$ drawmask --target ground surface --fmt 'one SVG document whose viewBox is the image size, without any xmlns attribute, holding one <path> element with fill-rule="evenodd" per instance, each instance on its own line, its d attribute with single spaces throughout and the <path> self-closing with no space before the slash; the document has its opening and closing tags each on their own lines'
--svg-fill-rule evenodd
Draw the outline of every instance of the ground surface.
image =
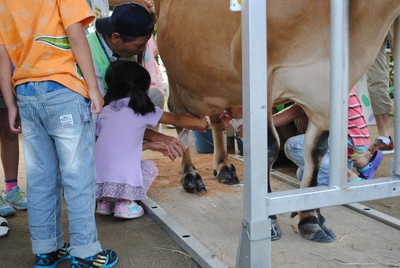
<svg viewBox="0 0 400 268">
<path fill-rule="evenodd" d="M 283 233 L 282 239 L 272 244 L 272 259 L 273 267 L 365 267 L 400 267 L 400 232 L 374 220 L 369 219 L 341 206 L 323 209 L 323 212 L 338 237 L 336 242 L 322 245 L 309 242 L 300 237 L 297 228 L 297 218 L 292 219 L 287 215 L 280 215 L 279 220 Z M 149 191 L 149 196 L 198 238 L 211 238 L 205 244 L 215 252 L 216 256 L 231 266 L 235 263 L 235 259 L 240 230 L 241 215 L 243 211 L 243 195 L 241 186 L 228 186 L 218 183 L 213 175 L 212 154 L 198 154 L 191 148 L 196 166 L 201 173 L 208 190 L 207 194 L 191 195 L 184 192 L 180 183 L 179 160 L 172 162 L 158 154 L 146 153 L 145 156 L 155 160 L 160 171 L 159 176 Z M 117 267 L 200 267 L 168 235 L 146 215 L 138 219 L 125 221 L 109 217 L 97 217 L 100 240 L 104 248 L 111 248 L 117 251 L 120 257 L 120 261 Z M 30 248 L 30 237 L 28 228 L 26 211 L 18 211 L 16 215 L 8 218 L 11 230 L 8 236 L 0 241 L 0 267 L 12 267 L 21 268 L 33 266 L 33 255 Z M 400 219 L 400 197 L 366 202 L 365 205 Z M 376 174 L 377 177 L 387 176 L 390 172 L 390 159 L 394 155 L 386 155 Z M 293 176 L 296 168 L 292 165 L 281 165 L 274 168 Z M 21 153 L 20 186 L 25 189 L 25 179 L 24 162 Z M 290 187 L 278 181 L 272 181 L 274 191 Z M 242 163 L 232 159 L 236 166 L 239 177 L 243 179 Z M 375 138 L 376 128 L 370 127 L 371 136 Z M 174 131 L 164 128 L 165 133 L 175 135 Z M 64 210 L 64 226 L 66 234 L 66 215 Z M 69 267 L 67 262 L 58 267 Z M 304 260 L 302 264 L 298 263 L 299 259 Z M 4 179 L 1 173 L 0 182 Z"/>
</svg>

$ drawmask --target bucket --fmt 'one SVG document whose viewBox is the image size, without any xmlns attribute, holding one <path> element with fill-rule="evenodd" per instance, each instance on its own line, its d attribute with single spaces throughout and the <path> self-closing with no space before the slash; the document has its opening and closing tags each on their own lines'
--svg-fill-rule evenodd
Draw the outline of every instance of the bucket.
<svg viewBox="0 0 400 268">
<path fill-rule="evenodd" d="M 202 153 L 204 154 L 209 153 L 213 153 L 214 149 L 213 141 L 212 132 L 211 130 L 207 130 L 206 132 L 202 133 L 195 131 L 193 131 L 194 136 L 195 134 L 196 139 L 194 143 L 195 143 L 195 148 L 198 153 Z"/>
</svg>

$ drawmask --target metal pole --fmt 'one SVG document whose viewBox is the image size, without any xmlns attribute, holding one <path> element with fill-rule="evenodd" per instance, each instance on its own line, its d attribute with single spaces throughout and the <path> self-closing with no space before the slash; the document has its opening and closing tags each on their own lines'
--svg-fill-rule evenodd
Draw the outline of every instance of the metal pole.
<svg viewBox="0 0 400 268">
<path fill-rule="evenodd" d="M 400 144 L 400 109 L 399 105 L 400 95 L 400 20 L 398 17 L 394 23 L 394 48 L 392 48 L 393 52 L 394 64 L 394 84 L 395 88 L 394 93 L 394 98 L 395 102 L 394 109 L 394 141 L 397 146 Z M 394 168 L 391 169 L 394 170 L 394 175 L 400 176 L 400 151 L 397 147 L 394 154 L 394 163 L 393 161 Z"/>
<path fill-rule="evenodd" d="M 266 20 L 266 15 L 267 5 L 266 1 L 242 1 L 242 46 L 243 78 L 243 94 L 244 130 L 244 172 L 244 213 L 242 224 L 242 229 L 238 249 L 236 267 L 271 267 L 271 253 L 270 224 L 265 200 L 267 192 L 267 153 L 267 125 L 263 122 L 267 122 L 267 79 Z"/>
<path fill-rule="evenodd" d="M 349 13 L 349 5 L 348 0 L 331 0 L 331 36 L 330 59 L 330 127 L 329 143 L 330 153 L 329 159 L 330 161 L 330 170 L 329 187 L 332 188 L 346 184 L 347 172 L 346 158 L 347 138 L 347 117 L 348 111 L 349 79 L 348 75 L 349 63 L 349 29 L 348 25 Z"/>
</svg>

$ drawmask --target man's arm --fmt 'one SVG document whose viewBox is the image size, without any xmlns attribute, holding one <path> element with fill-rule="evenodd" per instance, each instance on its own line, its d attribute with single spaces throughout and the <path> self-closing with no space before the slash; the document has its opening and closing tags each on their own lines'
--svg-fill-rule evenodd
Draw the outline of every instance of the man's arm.
<svg viewBox="0 0 400 268">
<path fill-rule="evenodd" d="M 283 126 L 287 124 L 304 115 L 304 112 L 302 108 L 296 103 L 273 115 L 273 123 L 275 127 L 278 127 Z"/>
<path fill-rule="evenodd" d="M 11 63 L 8 54 L 4 45 L 0 45 L 0 88 L 2 92 L 5 101 L 8 109 L 9 121 L 10 127 L 12 132 L 17 133 L 21 133 L 21 127 L 19 119 L 18 110 L 11 80 L 12 71 L 11 70 Z"/>
<path fill-rule="evenodd" d="M 171 160 L 173 160 L 178 157 L 182 157 L 184 150 L 185 152 L 185 148 L 182 142 L 180 142 L 177 138 L 165 135 L 161 133 L 154 131 L 148 128 L 145 132 L 144 139 L 151 142 L 161 142 L 165 144 L 169 147 L 169 156 Z"/>
</svg>

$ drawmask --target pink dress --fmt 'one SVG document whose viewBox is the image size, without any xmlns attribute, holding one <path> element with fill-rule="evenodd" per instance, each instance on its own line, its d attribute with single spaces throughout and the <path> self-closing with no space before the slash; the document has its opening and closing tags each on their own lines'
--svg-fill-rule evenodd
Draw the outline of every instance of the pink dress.
<svg viewBox="0 0 400 268">
<path fill-rule="evenodd" d="M 98 118 L 96 133 L 98 137 L 95 147 L 95 158 L 96 164 L 97 186 L 96 198 L 102 200 L 114 201 L 121 200 L 142 200 L 147 198 L 147 191 L 158 174 L 158 170 L 154 163 L 150 160 L 142 161 L 142 145 L 145 131 L 148 126 L 155 127 L 164 112 L 156 106 L 156 112 L 147 114 L 143 116 L 135 113 L 132 109 L 127 106 L 129 102 L 129 98 L 125 98 L 111 103 L 104 107 Z"/>
</svg>

